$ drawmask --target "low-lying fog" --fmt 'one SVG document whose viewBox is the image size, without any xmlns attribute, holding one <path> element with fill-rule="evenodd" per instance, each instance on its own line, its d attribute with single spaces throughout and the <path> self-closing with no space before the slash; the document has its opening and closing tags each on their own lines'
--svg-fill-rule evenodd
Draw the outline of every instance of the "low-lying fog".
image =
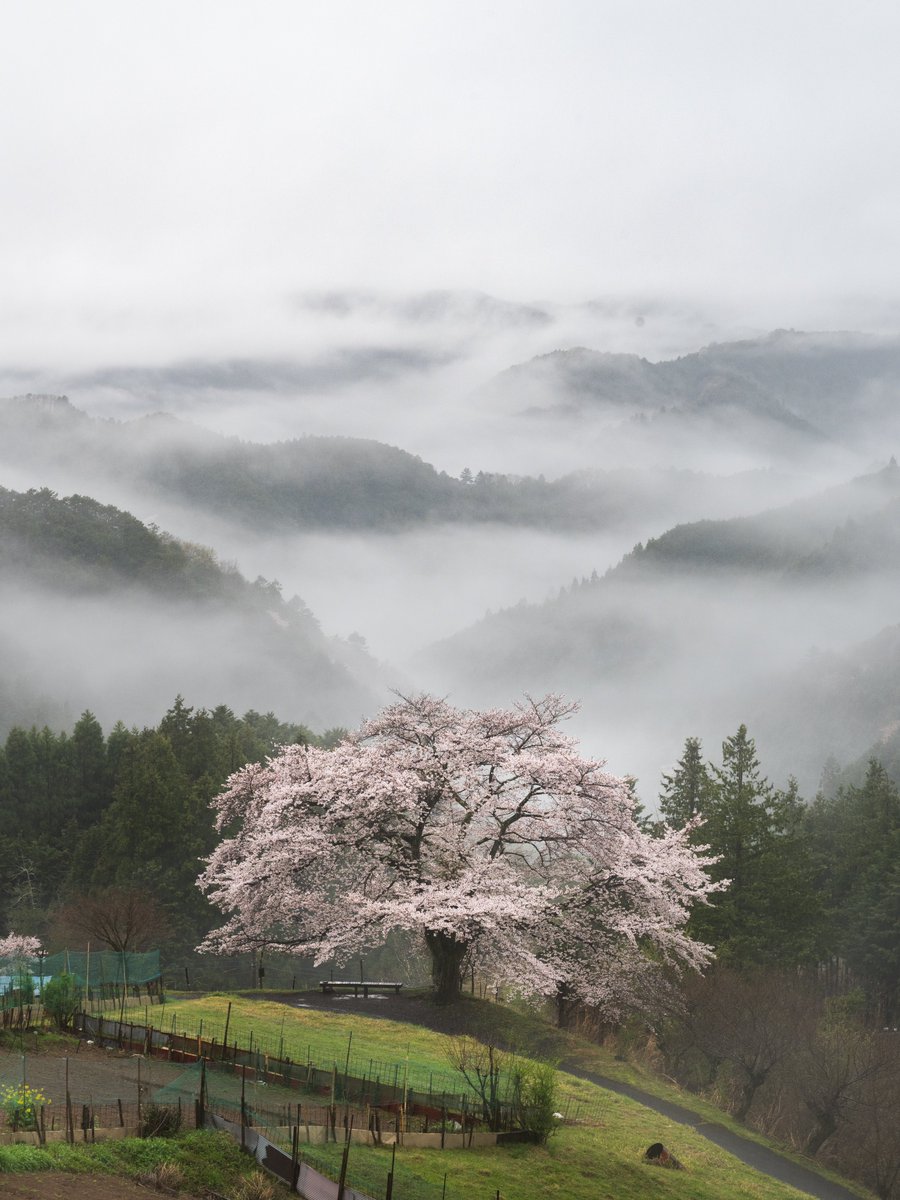
<svg viewBox="0 0 900 1200">
<path fill-rule="evenodd" d="M 645 468 L 759 472 L 703 509 L 689 503 L 667 479 L 655 511 L 593 532 L 450 524 L 385 531 L 250 532 L 209 512 L 104 479 L 86 480 L 61 449 L 41 472 L 0 455 L 1 485 L 19 490 L 47 485 L 62 494 L 78 491 L 123 507 L 181 538 L 206 544 L 247 576 L 279 580 L 285 597 L 300 595 L 329 637 L 360 634 L 374 658 L 388 664 L 379 682 L 445 692 L 460 702 L 512 703 L 525 687 L 537 692 L 553 687 L 586 702 L 574 726 L 588 751 L 606 756 L 615 770 L 639 775 L 642 799 L 653 803 L 661 770 L 673 764 L 687 735 L 704 736 L 708 753 L 743 720 L 765 722 L 768 681 L 799 669 L 814 647 L 844 649 L 897 619 L 893 585 L 877 578 L 854 590 L 766 591 L 765 603 L 751 602 L 745 585 L 723 575 L 706 589 L 644 591 L 630 613 L 645 640 L 632 668 L 621 670 L 615 636 L 602 654 L 573 627 L 571 642 L 555 661 L 544 662 L 539 637 L 519 644 L 520 668 L 485 679 L 461 657 L 462 674 L 415 655 L 429 644 L 465 628 L 491 610 L 552 599 L 573 581 L 613 567 L 632 546 L 680 522 L 759 512 L 858 474 L 893 450 L 887 437 L 868 434 L 856 443 L 826 438 L 801 456 L 790 437 L 754 440 L 737 426 L 657 433 L 627 415 L 552 419 L 522 416 L 515 393 L 499 402 L 483 387 L 492 374 L 533 354 L 552 350 L 576 333 L 596 348 L 660 355 L 697 349 L 713 334 L 739 334 L 746 329 L 714 329 L 694 312 L 637 303 L 596 307 L 506 306 L 478 297 L 461 301 L 440 293 L 407 308 L 362 295 L 296 299 L 293 314 L 306 337 L 305 357 L 87 366 L 74 370 L 25 371 L 5 379 L 5 391 L 61 391 L 89 415 L 124 420 L 160 409 L 246 441 L 280 440 L 321 433 L 368 437 L 400 446 L 456 476 L 464 469 L 556 476 L 575 469 Z M 4 607 L 2 630 L 43 666 L 34 672 L 40 687 L 65 694 L 74 716 L 105 694 L 104 711 L 130 722 L 153 720 L 178 692 L 193 704 L 275 709 L 282 719 L 355 724 L 363 713 L 327 707 L 288 711 L 302 683 L 257 673 L 250 658 L 217 663 L 217 646 L 240 647 L 240 628 L 213 623 L 201 638 L 172 624 L 172 615 L 145 613 L 138 623 L 95 602 L 35 607 L 20 593 Z M 815 787 L 822 742 L 799 746 L 795 764 L 775 721 L 768 722 L 774 769 L 801 771 L 804 788 Z M 843 754 L 864 751 L 862 730 L 838 748 Z M 308 330 L 323 333 L 317 354 Z"/>
</svg>

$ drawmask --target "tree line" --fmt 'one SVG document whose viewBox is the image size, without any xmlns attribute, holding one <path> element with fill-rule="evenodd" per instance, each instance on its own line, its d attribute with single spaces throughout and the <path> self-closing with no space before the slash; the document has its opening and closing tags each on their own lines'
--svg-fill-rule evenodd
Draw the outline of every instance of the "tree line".
<svg viewBox="0 0 900 1200">
<path fill-rule="evenodd" d="M 880 762 L 871 758 L 861 783 L 845 783 L 832 771 L 811 803 L 803 801 L 793 780 L 779 789 L 765 777 L 753 739 L 743 725 L 723 743 L 720 762 L 704 761 L 700 739 L 689 737 L 675 769 L 663 777 L 659 806 L 664 822 L 681 828 L 700 813 L 704 821 L 689 835 L 695 844 L 708 845 L 717 859 L 710 869 L 714 879 L 729 880 L 729 886 L 691 914 L 690 928 L 693 935 L 713 946 L 719 963 L 740 969 L 766 967 L 812 971 L 835 992 L 858 987 L 864 996 L 867 1017 L 874 1023 L 895 1025 L 900 1019 L 900 941 L 896 933 L 900 916 L 900 789 Z"/>
<path fill-rule="evenodd" d="M 345 732 L 337 729 L 319 737 L 303 726 L 283 723 L 272 713 L 248 712 L 238 718 L 229 708 L 193 709 L 179 696 L 157 725 L 140 729 L 117 722 L 106 736 L 92 712 L 85 712 L 69 734 L 44 728 L 12 728 L 0 752 L 0 927 L 23 929 L 39 934 L 46 945 L 72 935 L 82 945 L 86 936 L 71 927 L 73 915 L 90 907 L 93 898 L 115 891 L 118 907 L 138 902 L 156 914 L 144 933 L 147 946 L 163 942 L 170 956 L 190 952 L 212 924 L 211 910 L 195 885 L 200 859 L 211 852 L 217 840 L 210 803 L 230 774 L 248 762 L 261 761 L 278 746 L 298 742 L 332 746 Z"/>
<path fill-rule="evenodd" d="M 148 894 L 162 909 L 172 953 L 192 949 L 213 927 L 216 915 L 196 886 L 200 863 L 218 844 L 211 804 L 231 775 L 246 764 L 260 762 L 282 745 L 335 746 L 344 731 L 332 730 L 319 737 L 303 726 L 283 723 L 273 713 L 236 716 L 229 708 L 193 709 L 179 696 L 155 727 L 126 728 L 120 721 L 105 735 L 94 715 L 86 711 L 69 733 L 14 727 L 0 750 L 0 925 L 48 936 L 59 909 L 109 888 L 136 888 Z M 793 781 L 779 789 L 765 777 L 753 739 L 743 725 L 723 743 L 719 761 L 706 761 L 699 738 L 689 737 L 674 769 L 662 779 L 658 817 L 648 824 L 659 833 L 665 825 L 681 829 L 702 813 L 703 822 L 689 831 L 692 845 L 709 847 L 711 878 L 729 885 L 693 908 L 687 928 L 692 937 L 713 947 L 719 964 L 736 969 L 805 970 L 835 993 L 858 987 L 869 1023 L 892 1026 L 900 1022 L 900 790 L 881 763 L 872 759 L 862 781 L 844 783 L 833 775 L 810 803 L 801 798 Z"/>
</svg>

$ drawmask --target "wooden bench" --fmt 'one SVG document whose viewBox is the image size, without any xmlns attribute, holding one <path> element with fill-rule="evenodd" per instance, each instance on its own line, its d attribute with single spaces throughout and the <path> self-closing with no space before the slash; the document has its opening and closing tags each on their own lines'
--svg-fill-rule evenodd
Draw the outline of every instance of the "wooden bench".
<svg viewBox="0 0 900 1200">
<path fill-rule="evenodd" d="M 353 992 L 354 997 L 359 997 L 360 992 L 364 998 L 368 998 L 370 991 L 376 992 L 391 991 L 398 995 L 404 985 L 400 982 L 384 981 L 359 981 L 337 980 L 324 980 L 319 982 L 323 994 L 333 994 L 337 992 Z"/>
</svg>

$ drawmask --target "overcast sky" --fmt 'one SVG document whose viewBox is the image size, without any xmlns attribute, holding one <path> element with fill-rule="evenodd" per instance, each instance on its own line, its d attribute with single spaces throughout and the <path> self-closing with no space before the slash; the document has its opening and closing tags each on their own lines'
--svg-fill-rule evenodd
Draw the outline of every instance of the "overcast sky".
<svg viewBox="0 0 900 1200">
<path fill-rule="evenodd" d="M 446 0 L 267 0 L 154 0 L 45 0 L 40 4 L 4 5 L 0 111 L 4 171 L 0 202 L 2 366 L 48 363 L 69 367 L 233 353 L 287 353 L 301 334 L 293 298 L 314 289 L 368 288 L 399 294 L 429 288 L 475 288 L 513 300 L 567 303 L 611 295 L 686 299 L 739 325 L 899 329 L 900 214 L 900 8 L 889 0 L 728 0 Z"/>
</svg>

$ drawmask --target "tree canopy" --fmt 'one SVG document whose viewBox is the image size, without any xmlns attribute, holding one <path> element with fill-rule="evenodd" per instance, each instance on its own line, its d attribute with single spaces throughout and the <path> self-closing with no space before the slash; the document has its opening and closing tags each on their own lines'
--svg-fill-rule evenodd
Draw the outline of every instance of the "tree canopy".
<svg viewBox="0 0 900 1200">
<path fill-rule="evenodd" d="M 274 759 L 236 771 L 217 800 L 219 830 L 228 833 L 211 857 L 198 885 L 230 919 L 204 943 L 205 950 L 236 951 L 267 945 L 340 960 L 382 943 L 395 929 L 419 936 L 429 951 L 437 997 L 448 1000 L 459 991 L 463 962 L 477 961 L 482 973 L 527 992 L 553 995 L 560 987 L 594 1004 L 624 993 L 611 979 L 634 970 L 650 945 L 661 958 L 700 965 L 707 952 L 683 931 L 692 906 L 713 888 L 704 870 L 706 858 L 689 843 L 690 829 L 649 836 L 638 825 L 629 783 L 607 773 L 602 762 L 581 758 L 573 741 L 557 727 L 576 707 L 554 696 L 526 701 L 509 710 L 464 711 L 426 695 L 400 699 L 331 751 L 309 746 L 287 746 Z"/>
</svg>

